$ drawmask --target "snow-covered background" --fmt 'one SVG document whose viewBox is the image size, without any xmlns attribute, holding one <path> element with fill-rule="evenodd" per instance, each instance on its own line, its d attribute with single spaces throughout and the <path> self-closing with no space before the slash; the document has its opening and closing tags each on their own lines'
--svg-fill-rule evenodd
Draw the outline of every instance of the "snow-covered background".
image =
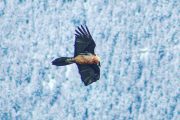
<svg viewBox="0 0 180 120">
<path fill-rule="evenodd" d="M 179 0 L 0 0 L 0 120 L 180 120 L 180 4 Z M 72 65 L 64 67 L 56 67 L 51 65 L 51 61 L 56 58 L 62 56 L 73 56 L 74 48 L 74 31 L 76 27 L 76 26 L 83 24 L 87 25 L 97 45 L 96 52 L 101 58 L 101 79 L 86 88 L 80 79 L 76 65 Z"/>
</svg>

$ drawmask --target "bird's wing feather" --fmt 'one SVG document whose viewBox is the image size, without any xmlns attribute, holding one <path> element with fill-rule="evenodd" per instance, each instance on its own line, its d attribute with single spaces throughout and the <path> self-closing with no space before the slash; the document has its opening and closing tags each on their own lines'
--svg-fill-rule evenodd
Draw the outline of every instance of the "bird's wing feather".
<svg viewBox="0 0 180 120">
<path fill-rule="evenodd" d="M 95 54 L 94 51 L 94 49 L 96 45 L 86 25 L 85 28 L 81 25 L 81 27 L 78 27 L 75 31 L 75 41 L 74 48 L 75 46 L 74 56 L 76 56 L 80 54 L 81 53 L 87 52 L 90 53 Z"/>
<path fill-rule="evenodd" d="M 81 76 L 81 79 L 86 86 L 92 83 L 97 81 L 98 79 L 99 81 L 100 75 L 100 70 L 99 66 L 95 64 L 89 65 L 86 64 L 85 66 L 85 64 L 81 65 L 82 64 L 77 64 L 79 72 Z"/>
</svg>

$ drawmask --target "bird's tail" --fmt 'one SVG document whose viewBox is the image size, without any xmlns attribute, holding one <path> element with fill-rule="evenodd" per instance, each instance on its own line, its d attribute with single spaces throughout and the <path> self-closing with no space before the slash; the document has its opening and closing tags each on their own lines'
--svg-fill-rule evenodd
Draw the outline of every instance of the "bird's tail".
<svg viewBox="0 0 180 120">
<path fill-rule="evenodd" d="M 74 57 L 61 57 L 59 58 L 58 58 L 52 61 L 52 65 L 61 66 L 69 65 L 70 64 L 75 63 Z"/>
</svg>

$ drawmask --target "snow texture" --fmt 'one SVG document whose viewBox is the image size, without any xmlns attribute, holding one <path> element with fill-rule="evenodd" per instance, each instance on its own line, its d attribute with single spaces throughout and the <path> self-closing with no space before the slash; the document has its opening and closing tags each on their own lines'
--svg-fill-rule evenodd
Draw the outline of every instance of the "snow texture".
<svg viewBox="0 0 180 120">
<path fill-rule="evenodd" d="M 180 120 L 180 4 L 179 0 L 0 0 L 0 120 Z M 74 52 L 74 29 L 81 24 L 88 26 L 97 45 L 95 52 L 101 57 L 101 79 L 89 86 L 85 87 L 80 78 L 76 64 L 63 67 L 56 67 L 51 65 L 51 61 L 56 58 L 62 56 L 73 56 Z"/>
</svg>

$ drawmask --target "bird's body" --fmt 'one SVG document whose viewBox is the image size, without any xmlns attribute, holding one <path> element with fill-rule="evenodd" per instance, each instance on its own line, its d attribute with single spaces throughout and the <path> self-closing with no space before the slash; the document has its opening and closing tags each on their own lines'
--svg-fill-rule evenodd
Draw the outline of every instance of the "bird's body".
<svg viewBox="0 0 180 120">
<path fill-rule="evenodd" d="M 79 55 L 74 58 L 75 63 L 80 64 L 98 64 L 100 62 L 100 58 L 96 55 Z"/>
<path fill-rule="evenodd" d="M 75 42 L 74 46 L 75 48 L 74 53 L 74 57 L 62 57 L 58 58 L 53 61 L 52 62 L 53 65 L 60 66 L 68 65 L 74 63 L 76 63 L 82 80 L 86 86 L 98 80 L 99 80 L 100 76 L 100 67 L 99 69 L 100 63 L 100 58 L 95 54 L 94 50 L 96 45 L 86 25 L 85 28 L 81 25 L 81 29 L 79 26 L 77 31 L 76 29 L 75 38 Z"/>
</svg>

